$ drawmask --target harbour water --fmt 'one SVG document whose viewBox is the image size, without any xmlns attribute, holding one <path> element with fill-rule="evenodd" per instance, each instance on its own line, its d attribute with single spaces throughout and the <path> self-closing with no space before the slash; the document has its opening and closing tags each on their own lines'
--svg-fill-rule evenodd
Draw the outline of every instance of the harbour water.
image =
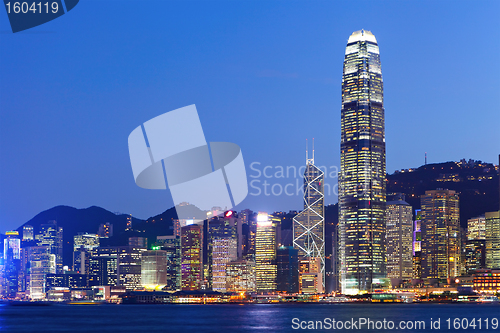
<svg viewBox="0 0 500 333">
<path fill-rule="evenodd" d="M 404 331 L 423 332 L 450 331 L 500 331 L 500 304 L 494 304 L 359 304 L 348 303 L 328 304 L 295 304 L 250 304 L 240 305 L 232 304 L 210 305 L 180 304 L 150 305 L 98 305 L 0 306 L 0 331 L 5 332 L 174 332 L 292 332 L 303 331 L 299 328 L 315 328 L 315 331 L 321 331 L 321 324 L 324 331 L 400 332 Z M 408 326 L 406 330 L 398 328 L 401 322 Z M 363 317 L 367 322 L 360 328 Z M 385 327 L 377 328 L 385 320 Z M 394 322 L 394 328 L 390 330 L 390 322 Z M 420 323 L 418 328 L 416 322 L 423 322 L 425 326 Z M 370 320 L 373 324 L 367 327 Z M 413 328 L 409 329 L 410 321 Z M 358 324 L 351 328 L 353 323 Z"/>
</svg>

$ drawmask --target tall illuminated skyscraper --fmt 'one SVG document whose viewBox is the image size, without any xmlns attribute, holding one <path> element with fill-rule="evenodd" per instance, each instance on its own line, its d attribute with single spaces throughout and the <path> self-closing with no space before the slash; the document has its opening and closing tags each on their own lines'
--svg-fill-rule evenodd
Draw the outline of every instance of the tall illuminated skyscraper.
<svg viewBox="0 0 500 333">
<path fill-rule="evenodd" d="M 52 220 L 47 223 L 41 225 L 38 233 L 35 237 L 37 242 L 37 246 L 48 246 L 51 254 L 55 255 L 56 261 L 56 273 L 61 274 L 63 271 L 63 257 L 63 228 L 58 226 L 56 220 Z"/>
<path fill-rule="evenodd" d="M 196 224 L 191 224 L 181 228 L 181 269 L 182 279 L 181 286 L 182 290 L 200 290 L 202 285 L 203 279 L 203 227 Z"/>
<path fill-rule="evenodd" d="M 404 194 L 395 195 L 395 200 L 386 202 L 386 235 L 387 277 L 392 279 L 393 285 L 401 283 L 402 281 L 411 279 L 413 275 L 413 232 L 412 207 L 406 202 Z"/>
<path fill-rule="evenodd" d="M 341 169 L 339 179 L 339 231 L 340 279 L 343 293 L 352 294 L 369 291 L 378 285 L 385 276 L 385 224 L 384 217 L 386 197 L 386 186 L 385 182 L 386 170 L 385 134 L 383 96 L 383 84 L 379 51 L 375 36 L 369 31 L 360 30 L 355 32 L 349 37 L 345 53 L 342 84 L 341 135 Z"/>
<path fill-rule="evenodd" d="M 500 210 L 495 212 L 487 212 L 485 217 L 486 221 L 486 228 L 485 232 L 486 242 L 486 264 L 487 268 L 495 269 L 500 267 Z"/>
<path fill-rule="evenodd" d="M 426 191 L 421 197 L 422 227 L 422 278 L 435 279 L 450 279 L 460 275 L 461 263 L 459 208 L 459 196 L 454 190 L 447 190 L 439 189 L 437 190 Z"/>
<path fill-rule="evenodd" d="M 277 271 L 276 258 L 277 253 L 276 232 L 276 224 L 267 213 L 260 213 L 257 217 L 256 246 L 255 258 L 256 288 L 257 292 L 272 292 L 276 290 Z"/>
<path fill-rule="evenodd" d="M 310 258 L 319 258 L 320 264 L 320 272 L 322 276 L 323 285 L 325 280 L 325 242 L 324 197 L 324 174 L 314 163 L 314 147 L 313 149 L 313 158 L 309 159 L 306 155 L 306 168 L 304 174 L 304 210 L 302 211 L 293 218 L 293 246 L 298 249 L 299 256 Z"/>
</svg>

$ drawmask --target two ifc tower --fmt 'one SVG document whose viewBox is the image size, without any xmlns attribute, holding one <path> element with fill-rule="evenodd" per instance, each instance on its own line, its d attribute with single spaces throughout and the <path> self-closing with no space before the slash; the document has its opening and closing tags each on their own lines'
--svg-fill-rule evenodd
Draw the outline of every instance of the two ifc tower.
<svg viewBox="0 0 500 333">
<path fill-rule="evenodd" d="M 385 224 L 384 217 L 386 197 L 385 177 L 386 173 L 385 124 L 383 101 L 383 85 L 379 49 L 375 36 L 369 31 L 361 30 L 355 32 L 349 37 L 345 51 L 342 84 L 341 133 L 341 163 L 339 179 L 339 201 L 338 252 L 340 285 L 343 294 L 356 294 L 371 291 L 381 285 L 386 276 L 385 267 Z M 323 286 L 325 273 L 324 188 L 324 173 L 314 165 L 314 147 L 313 159 L 306 158 L 306 169 L 304 175 L 304 210 L 295 217 L 293 222 L 294 246 L 299 249 L 299 255 L 320 260 Z"/>
</svg>

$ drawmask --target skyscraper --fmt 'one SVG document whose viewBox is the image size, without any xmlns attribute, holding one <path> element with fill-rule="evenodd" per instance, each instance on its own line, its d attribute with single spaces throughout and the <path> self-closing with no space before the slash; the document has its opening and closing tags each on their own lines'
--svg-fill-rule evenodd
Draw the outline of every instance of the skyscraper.
<svg viewBox="0 0 500 333">
<path fill-rule="evenodd" d="M 485 215 L 484 215 L 468 219 L 467 224 L 467 239 L 470 240 L 483 240 L 487 237 L 485 237 L 486 227 L 486 222 Z"/>
<path fill-rule="evenodd" d="M 63 264 L 63 228 L 57 226 L 57 222 L 53 220 L 45 224 L 42 224 L 38 233 L 35 237 L 37 241 L 37 246 L 48 246 L 50 253 L 55 256 L 56 268 L 56 273 L 62 273 L 63 271 L 62 262 Z"/>
<path fill-rule="evenodd" d="M 181 272 L 181 241 L 180 237 L 175 235 L 167 236 L 157 236 L 157 244 L 161 244 L 161 249 L 167 253 L 167 277 L 166 290 L 173 291 L 180 290 L 181 288 L 182 275 Z"/>
<path fill-rule="evenodd" d="M 161 250 L 152 250 L 150 251 L 145 251 L 142 253 L 141 264 L 141 283 L 144 287 L 149 288 L 163 287 L 167 285 L 167 271 L 168 255 L 167 251 Z"/>
<path fill-rule="evenodd" d="M 387 258 L 387 277 L 392 279 L 397 282 L 392 284 L 398 284 L 405 280 L 411 279 L 413 275 L 413 260 L 412 256 L 413 250 L 413 233 L 412 207 L 404 200 L 404 194 L 400 194 L 393 200 L 387 202 L 386 209 L 386 246 L 387 250 L 386 254 Z"/>
<path fill-rule="evenodd" d="M 245 292 L 255 292 L 256 288 L 255 261 L 243 259 L 230 262 L 226 265 L 226 292 L 238 292 L 236 293 Z"/>
<path fill-rule="evenodd" d="M 196 224 L 191 224 L 181 228 L 181 258 L 182 290 L 197 290 L 201 289 L 203 278 L 203 227 Z"/>
<path fill-rule="evenodd" d="M 23 236 L 22 240 L 25 241 L 32 241 L 34 238 L 34 231 L 33 226 L 29 225 L 25 225 L 24 227 L 23 225 Z"/>
<path fill-rule="evenodd" d="M 386 173 L 385 132 L 383 98 L 383 84 L 378 44 L 374 35 L 370 31 L 361 30 L 355 32 L 349 37 L 345 53 L 342 84 L 341 135 L 341 168 L 339 178 L 339 234 L 340 276 L 342 292 L 348 294 L 370 291 L 385 277 L 385 222 L 384 218 L 386 195 L 385 177 Z"/>
<path fill-rule="evenodd" d="M 280 246 L 277 251 L 277 290 L 282 292 L 297 293 L 299 292 L 299 285 L 298 254 L 298 250 L 292 247 L 284 246 Z"/>
<path fill-rule="evenodd" d="M 256 245 L 255 260 L 256 282 L 256 288 L 257 292 L 271 292 L 276 290 L 277 269 L 276 262 L 277 245 L 276 240 L 276 225 L 266 213 L 260 213 L 257 217 Z"/>
<path fill-rule="evenodd" d="M 487 268 L 494 269 L 500 268 L 500 210 L 495 212 L 487 212 L 485 217 L 486 221 L 486 229 L 485 233 L 486 241 L 486 264 Z"/>
<path fill-rule="evenodd" d="M 236 239 L 230 238 L 214 238 L 212 241 L 212 263 L 211 267 L 212 279 L 212 290 L 220 292 L 226 292 L 226 266 L 229 262 L 237 259 L 237 243 Z"/>
<path fill-rule="evenodd" d="M 30 299 L 37 300 L 44 299 L 46 295 L 46 275 L 50 273 L 56 273 L 56 256 L 50 252 L 50 246 L 38 246 L 29 248 L 29 264 L 30 268 L 29 287 Z"/>
<path fill-rule="evenodd" d="M 460 275 L 460 266 L 461 254 L 460 247 L 459 196 L 455 191 L 439 189 L 425 192 L 421 197 L 421 202 L 422 220 L 421 224 L 422 236 L 422 278 L 437 279 L 450 279 Z"/>
<path fill-rule="evenodd" d="M 314 163 L 314 147 L 313 150 L 313 156 L 311 160 L 306 155 L 306 168 L 304 174 L 304 210 L 302 211 L 293 218 L 293 246 L 299 250 L 299 256 L 311 258 L 319 258 L 321 265 L 320 271 L 323 276 L 322 280 L 324 284 L 325 266 L 325 236 L 324 203 L 324 174 Z"/>
</svg>

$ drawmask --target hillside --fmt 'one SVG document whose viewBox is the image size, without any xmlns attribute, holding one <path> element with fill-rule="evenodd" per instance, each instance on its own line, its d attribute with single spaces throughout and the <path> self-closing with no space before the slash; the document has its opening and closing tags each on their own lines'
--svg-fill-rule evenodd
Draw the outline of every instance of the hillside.
<svg viewBox="0 0 500 333">
<path fill-rule="evenodd" d="M 401 192 L 406 194 L 406 201 L 412 205 L 414 209 L 420 209 L 420 195 L 424 194 L 426 190 L 433 190 L 439 188 L 454 190 L 460 194 L 460 212 L 461 226 L 466 227 L 467 223 L 467 219 L 483 214 L 489 211 L 495 211 L 499 209 L 499 178 L 498 171 L 493 164 L 470 160 L 467 162 L 463 160 L 459 162 L 449 162 L 424 165 L 416 169 L 408 169 L 399 171 L 387 176 L 387 193 Z"/>
<path fill-rule="evenodd" d="M 37 233 L 41 225 L 46 223 L 51 220 L 57 221 L 57 225 L 63 227 L 63 265 L 72 265 L 73 236 L 81 232 L 97 233 L 100 224 L 108 222 L 113 224 L 114 235 L 118 235 L 125 229 L 128 215 L 118 215 L 99 207 L 93 206 L 88 208 L 82 209 L 66 206 L 57 206 L 40 213 L 18 228 L 17 230 L 22 236 L 22 230 L 24 225 L 30 225 L 34 227 L 35 234 Z M 145 221 L 136 218 L 132 218 L 133 224 L 138 224 Z M 109 239 L 110 243 L 114 243 L 115 239 L 113 237 Z"/>
</svg>

